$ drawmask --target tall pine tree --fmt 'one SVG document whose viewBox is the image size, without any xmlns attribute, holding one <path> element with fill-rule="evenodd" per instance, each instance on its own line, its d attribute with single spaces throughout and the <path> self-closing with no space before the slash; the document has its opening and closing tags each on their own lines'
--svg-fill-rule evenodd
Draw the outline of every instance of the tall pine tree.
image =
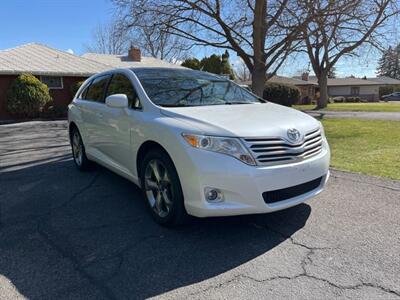
<svg viewBox="0 0 400 300">
<path fill-rule="evenodd" d="M 386 50 L 383 53 L 378 63 L 378 68 L 377 72 L 379 76 L 385 76 L 400 80 L 400 44 L 394 48 L 390 47 Z"/>
</svg>

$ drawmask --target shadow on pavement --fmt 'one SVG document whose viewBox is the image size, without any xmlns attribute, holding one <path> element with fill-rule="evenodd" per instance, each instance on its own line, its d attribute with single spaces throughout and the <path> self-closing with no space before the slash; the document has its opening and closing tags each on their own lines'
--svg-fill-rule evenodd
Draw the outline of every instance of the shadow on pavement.
<svg viewBox="0 0 400 300">
<path fill-rule="evenodd" d="M 139 190 L 135 185 L 100 167 L 88 173 L 80 173 L 74 168 L 72 160 L 52 162 L 1 173 L 0 208 L 0 275 L 7 277 L 22 295 L 31 299 L 48 298 L 72 298 L 77 299 L 100 298 L 129 299 L 150 297 L 214 277 L 243 264 L 274 248 L 304 226 L 312 209 L 304 204 L 275 214 L 225 218 L 195 219 L 186 226 L 176 229 L 166 229 L 155 224 L 149 216 Z"/>
</svg>

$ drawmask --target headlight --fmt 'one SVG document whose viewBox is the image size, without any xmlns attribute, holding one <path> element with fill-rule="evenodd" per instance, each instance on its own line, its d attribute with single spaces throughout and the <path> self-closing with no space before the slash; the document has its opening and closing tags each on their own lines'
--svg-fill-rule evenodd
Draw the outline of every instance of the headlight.
<svg viewBox="0 0 400 300">
<path fill-rule="evenodd" d="M 193 147 L 201 149 L 220 153 L 232 156 L 249 165 L 256 165 L 255 161 L 249 152 L 241 142 L 236 138 L 219 137 L 199 135 L 189 134 L 181 134 L 187 143 Z"/>
</svg>

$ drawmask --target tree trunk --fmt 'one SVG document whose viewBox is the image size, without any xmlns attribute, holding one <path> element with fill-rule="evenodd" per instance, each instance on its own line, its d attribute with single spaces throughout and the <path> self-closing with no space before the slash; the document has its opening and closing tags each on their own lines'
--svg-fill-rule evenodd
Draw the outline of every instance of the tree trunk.
<svg viewBox="0 0 400 300">
<path fill-rule="evenodd" d="M 255 67 L 252 72 L 252 89 L 253 93 L 262 98 L 263 98 L 263 93 L 266 80 L 266 74 L 264 68 L 265 67 L 257 68 Z"/>
<path fill-rule="evenodd" d="M 320 94 L 320 96 L 317 103 L 317 109 L 322 109 L 327 107 L 328 101 L 328 95 L 327 78 L 327 74 L 324 72 L 319 76 L 318 81 L 319 88 Z"/>
<path fill-rule="evenodd" d="M 252 24 L 253 30 L 253 57 L 252 80 L 252 91 L 260 97 L 263 97 L 263 92 L 266 79 L 266 60 L 265 53 L 266 25 L 266 0 L 256 0 L 254 8 L 254 19 Z"/>
</svg>

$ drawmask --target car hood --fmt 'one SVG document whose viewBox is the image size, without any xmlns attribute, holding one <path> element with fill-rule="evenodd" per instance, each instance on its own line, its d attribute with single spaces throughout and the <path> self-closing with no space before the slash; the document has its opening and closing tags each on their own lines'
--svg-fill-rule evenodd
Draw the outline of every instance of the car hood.
<svg viewBox="0 0 400 300">
<path fill-rule="evenodd" d="M 173 118 L 178 119 L 187 124 L 185 127 L 193 128 L 193 133 L 196 133 L 219 136 L 252 137 L 285 136 L 289 128 L 295 128 L 303 134 L 319 127 L 319 122 L 311 116 L 294 109 L 271 103 L 265 103 L 261 104 L 224 105 L 206 106 L 166 108 L 161 108 L 161 114 Z"/>
</svg>

